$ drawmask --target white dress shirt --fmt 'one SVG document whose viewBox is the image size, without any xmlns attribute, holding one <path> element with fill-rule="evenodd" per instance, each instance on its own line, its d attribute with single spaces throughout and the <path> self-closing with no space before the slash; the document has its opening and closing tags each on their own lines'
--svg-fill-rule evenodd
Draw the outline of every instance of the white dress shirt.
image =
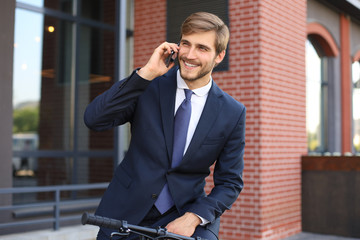
<svg viewBox="0 0 360 240">
<path fill-rule="evenodd" d="M 193 89 L 193 94 L 191 98 L 191 116 L 187 136 L 184 152 L 185 153 L 189 145 L 192 138 L 201 115 L 206 102 L 209 91 L 212 85 L 211 78 L 209 83 L 201 88 Z M 185 98 L 185 94 L 184 89 L 190 89 L 180 75 L 180 71 L 178 69 L 177 74 L 177 87 L 175 105 L 174 117 L 178 108 L 181 104 Z"/>
<path fill-rule="evenodd" d="M 208 95 L 210 89 L 212 85 L 212 79 L 210 79 L 209 83 L 201 88 L 193 89 L 193 94 L 191 98 L 191 115 L 189 125 L 184 152 L 184 155 L 190 143 L 200 118 L 206 102 Z M 189 89 L 187 85 L 180 75 L 180 70 L 177 71 L 177 87 L 175 104 L 175 108 L 174 117 L 177 110 L 185 98 L 185 94 L 184 89 Z M 202 221 L 201 226 L 206 225 L 209 221 L 196 214 Z"/>
</svg>

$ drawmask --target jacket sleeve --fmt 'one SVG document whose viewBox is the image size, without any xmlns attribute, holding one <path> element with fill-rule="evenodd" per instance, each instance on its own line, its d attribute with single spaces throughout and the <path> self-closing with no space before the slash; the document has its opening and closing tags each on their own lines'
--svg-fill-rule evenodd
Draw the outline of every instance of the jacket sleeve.
<svg viewBox="0 0 360 240">
<path fill-rule="evenodd" d="M 245 128 L 246 108 L 244 107 L 235 127 L 226 142 L 223 149 L 216 162 L 213 175 L 214 181 L 214 186 L 209 195 L 198 198 L 188 211 L 192 212 L 198 215 L 212 223 L 219 217 L 222 215 L 225 210 L 229 210 L 234 202 L 235 202 L 243 187 L 243 180 L 242 176 L 244 165 L 244 159 L 243 161 L 245 142 Z"/>
<path fill-rule="evenodd" d="M 89 128 L 96 131 L 103 131 L 131 121 L 136 105 L 138 98 L 150 83 L 151 82 L 142 78 L 134 71 L 129 77 L 120 81 L 115 83 L 112 87 L 94 99 L 87 107 L 84 114 L 84 123 Z"/>
</svg>

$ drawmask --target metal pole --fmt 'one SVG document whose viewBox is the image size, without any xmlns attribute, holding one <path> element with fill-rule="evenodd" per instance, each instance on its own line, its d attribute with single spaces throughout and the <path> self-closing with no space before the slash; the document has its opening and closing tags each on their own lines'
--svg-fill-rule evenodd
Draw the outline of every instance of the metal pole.
<svg viewBox="0 0 360 240">
<path fill-rule="evenodd" d="M 126 22 L 127 16 L 126 12 L 127 8 L 127 0 L 119 0 L 118 9 L 118 51 L 118 73 L 117 71 L 118 80 L 125 78 L 126 74 L 126 37 Z M 117 146 L 115 146 L 117 150 L 117 154 L 116 158 L 114 162 L 114 168 L 120 163 L 124 156 L 125 149 L 123 142 L 123 137 L 126 132 L 126 126 L 122 125 L 117 128 Z"/>
<path fill-rule="evenodd" d="M 60 226 L 59 221 L 60 223 L 60 189 L 56 189 L 55 194 L 55 202 L 54 211 L 55 219 L 54 226 L 54 230 L 59 230 Z"/>
</svg>

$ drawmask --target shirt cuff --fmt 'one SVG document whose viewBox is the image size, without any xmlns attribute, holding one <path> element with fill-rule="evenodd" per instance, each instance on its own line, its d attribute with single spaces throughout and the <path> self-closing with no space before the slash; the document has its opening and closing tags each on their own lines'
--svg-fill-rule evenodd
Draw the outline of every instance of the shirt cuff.
<svg viewBox="0 0 360 240">
<path fill-rule="evenodd" d="M 200 225 L 200 226 L 204 226 L 209 223 L 209 221 L 200 216 L 196 214 L 195 215 L 199 217 L 202 222 Z"/>
</svg>

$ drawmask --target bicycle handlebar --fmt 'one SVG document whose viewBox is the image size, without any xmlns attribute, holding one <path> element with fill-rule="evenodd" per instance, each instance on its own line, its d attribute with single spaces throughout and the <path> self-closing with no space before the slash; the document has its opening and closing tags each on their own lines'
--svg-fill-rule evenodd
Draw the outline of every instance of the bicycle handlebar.
<svg viewBox="0 0 360 240">
<path fill-rule="evenodd" d="M 131 232 L 151 238 L 155 239 L 164 238 L 168 239 L 189 240 L 206 240 L 199 237 L 194 238 L 192 237 L 188 237 L 168 232 L 165 228 L 159 228 L 161 227 L 155 228 L 143 227 L 141 226 L 128 224 L 127 221 L 122 220 L 118 220 L 100 216 L 95 215 L 91 215 L 86 212 L 83 213 L 81 221 L 83 225 L 88 224 L 111 229 L 116 229 L 121 233 L 127 235 Z M 148 234 L 155 237 L 146 236 Z"/>
</svg>

